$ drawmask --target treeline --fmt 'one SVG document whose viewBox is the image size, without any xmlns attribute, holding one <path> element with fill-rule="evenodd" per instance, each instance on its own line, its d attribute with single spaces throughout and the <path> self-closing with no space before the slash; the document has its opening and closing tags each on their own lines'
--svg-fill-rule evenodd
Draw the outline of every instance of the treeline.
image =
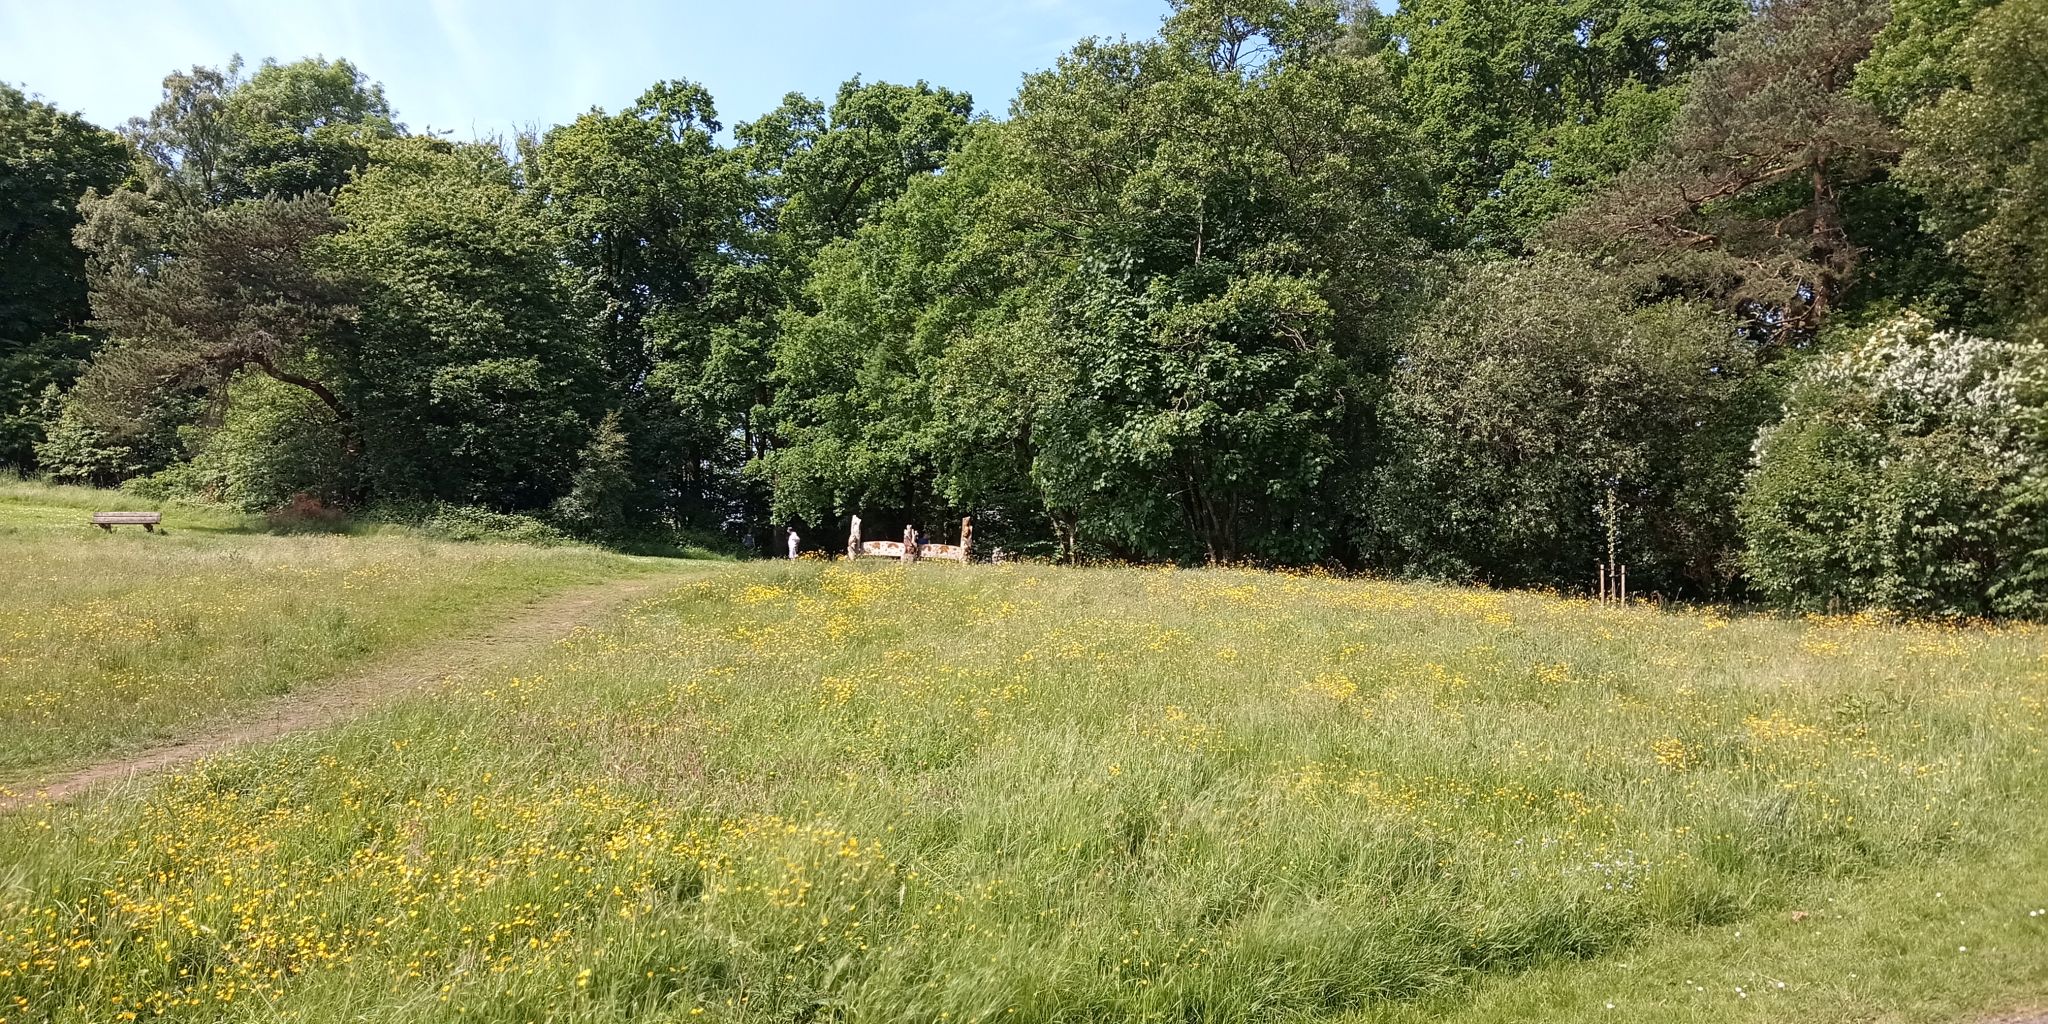
<svg viewBox="0 0 2048 1024">
<path fill-rule="evenodd" d="M 1 92 L 0 460 L 51 476 L 198 494 L 258 509 L 309 496 L 340 506 L 433 501 L 534 513 L 593 537 L 667 528 L 762 539 L 785 523 L 834 539 L 851 513 L 877 525 L 976 520 L 981 544 L 1076 558 L 1325 564 L 1516 585 L 1583 586 L 1612 549 L 1642 592 L 1945 614 L 2048 613 L 2048 292 L 2048 0 L 1407 0 L 1393 15 L 1333 0 L 1175 0 L 1156 38 L 1085 41 L 1022 86 L 1000 120 L 944 87 L 849 81 L 829 103 L 798 95 L 726 135 L 707 91 L 680 79 L 529 137 L 473 143 L 407 131 L 376 84 L 339 59 L 174 73 L 155 112 L 112 134 L 13 91 Z"/>
</svg>

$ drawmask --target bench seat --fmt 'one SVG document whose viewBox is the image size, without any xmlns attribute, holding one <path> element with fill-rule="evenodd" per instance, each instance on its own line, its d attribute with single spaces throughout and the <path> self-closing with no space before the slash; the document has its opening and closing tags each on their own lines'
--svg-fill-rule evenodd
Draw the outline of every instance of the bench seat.
<svg viewBox="0 0 2048 1024">
<path fill-rule="evenodd" d="M 91 519 L 92 524 L 104 530 L 111 532 L 114 526 L 125 525 L 139 525 L 144 527 L 146 531 L 153 532 L 162 520 L 162 514 L 157 512 L 94 512 Z"/>
</svg>

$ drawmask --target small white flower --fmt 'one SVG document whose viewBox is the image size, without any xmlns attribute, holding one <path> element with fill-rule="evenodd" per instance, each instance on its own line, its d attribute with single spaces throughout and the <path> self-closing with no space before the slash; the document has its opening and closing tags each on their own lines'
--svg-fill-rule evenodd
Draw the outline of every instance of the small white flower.
<svg viewBox="0 0 2048 1024">
<path fill-rule="evenodd" d="M 1968 953 L 1968 947 L 1964 945 L 1959 945 L 1956 950 L 1960 953 Z"/>
</svg>

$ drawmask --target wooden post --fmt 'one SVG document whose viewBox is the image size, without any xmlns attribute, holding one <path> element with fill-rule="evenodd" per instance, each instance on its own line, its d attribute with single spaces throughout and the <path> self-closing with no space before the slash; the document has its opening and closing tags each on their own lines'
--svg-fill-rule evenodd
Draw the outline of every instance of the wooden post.
<svg viewBox="0 0 2048 1024">
<path fill-rule="evenodd" d="M 1624 605 L 1628 602 L 1627 573 L 1627 566 L 1624 564 L 1619 567 L 1619 603 Z"/>
<path fill-rule="evenodd" d="M 961 560 L 964 564 L 972 561 L 973 521 L 971 515 L 966 517 L 961 521 L 960 536 Z"/>
</svg>

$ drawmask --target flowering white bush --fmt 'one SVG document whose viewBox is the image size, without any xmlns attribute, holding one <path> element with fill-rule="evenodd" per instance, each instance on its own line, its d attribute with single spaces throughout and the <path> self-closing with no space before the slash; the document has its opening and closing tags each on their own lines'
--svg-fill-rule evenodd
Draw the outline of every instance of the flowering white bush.
<svg viewBox="0 0 2048 1024">
<path fill-rule="evenodd" d="M 2033 460 L 2040 456 L 2040 446 L 2023 444 L 2024 436 L 2040 437 L 2044 423 L 2041 397 L 2048 384 L 2048 347 L 2037 341 L 2020 342 L 1983 338 L 1952 330 L 1938 332 L 1929 318 L 1909 312 L 1882 325 L 1857 347 L 1817 358 L 1796 386 L 1790 405 L 1796 406 L 1805 392 L 1818 390 L 1825 395 L 1845 391 L 1866 395 L 1875 403 L 1884 426 L 1904 435 L 1922 435 L 1950 426 L 1960 428 L 1988 454 L 2008 453 Z"/>
<path fill-rule="evenodd" d="M 2037 615 L 2048 609 L 2048 523 L 2040 513 L 2048 500 L 2048 346 L 1939 330 L 1925 317 L 1909 313 L 1880 326 L 1858 345 L 1812 359 L 1791 387 L 1784 420 L 1760 434 L 1742 508 L 1752 577 L 1767 591 L 1799 605 L 1874 606 L 1945 615 Z"/>
</svg>

